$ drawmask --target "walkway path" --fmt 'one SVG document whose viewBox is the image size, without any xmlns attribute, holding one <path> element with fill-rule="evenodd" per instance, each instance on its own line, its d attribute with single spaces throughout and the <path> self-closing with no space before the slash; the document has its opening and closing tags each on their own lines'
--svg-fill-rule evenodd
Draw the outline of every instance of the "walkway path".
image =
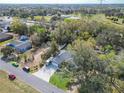
<svg viewBox="0 0 124 93">
<path fill-rule="evenodd" d="M 44 81 L 49 82 L 50 78 L 54 73 L 55 71 L 56 73 L 57 67 L 51 64 L 52 65 L 47 66 L 45 65 L 38 71 L 33 74 L 34 75 L 39 78 L 43 79 Z"/>
</svg>

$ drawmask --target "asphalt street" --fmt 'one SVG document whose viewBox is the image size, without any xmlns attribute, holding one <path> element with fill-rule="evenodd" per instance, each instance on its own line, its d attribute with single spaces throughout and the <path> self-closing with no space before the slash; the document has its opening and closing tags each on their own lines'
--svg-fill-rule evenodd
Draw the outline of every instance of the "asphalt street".
<svg viewBox="0 0 124 93">
<path fill-rule="evenodd" d="M 0 70 L 3 70 L 9 73 L 9 74 L 13 74 L 16 75 L 17 78 L 22 81 L 29 85 L 41 93 L 66 93 L 64 91 L 60 89 L 45 81 L 36 77 L 36 76 L 30 74 L 23 71 L 22 69 L 13 67 L 12 65 L 7 63 L 4 61 L 0 59 Z"/>
</svg>

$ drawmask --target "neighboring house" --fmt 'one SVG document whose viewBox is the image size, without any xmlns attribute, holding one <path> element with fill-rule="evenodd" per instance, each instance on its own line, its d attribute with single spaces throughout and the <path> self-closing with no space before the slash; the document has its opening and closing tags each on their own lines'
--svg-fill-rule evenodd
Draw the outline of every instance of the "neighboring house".
<svg viewBox="0 0 124 93">
<path fill-rule="evenodd" d="M 72 16 L 70 15 L 61 15 L 61 18 L 70 18 Z"/>
<path fill-rule="evenodd" d="M 61 18 L 65 19 L 65 18 L 69 19 L 80 20 L 80 17 L 76 16 L 68 15 L 61 15 Z"/>
<path fill-rule="evenodd" d="M 81 18 L 80 17 L 72 16 L 69 18 L 68 19 L 80 20 Z"/>
<path fill-rule="evenodd" d="M 7 22 L 0 21 L 0 28 L 2 28 L 3 32 L 3 33 L 8 32 L 8 29 L 10 29 L 10 24 L 11 23 Z"/>
<path fill-rule="evenodd" d="M 10 22 L 5 20 L 0 20 L 0 27 L 4 28 L 9 27 L 10 27 Z"/>
<path fill-rule="evenodd" d="M 37 23 L 34 21 L 30 21 L 28 20 L 25 22 L 27 26 L 32 26 Z"/>
<path fill-rule="evenodd" d="M 20 37 L 20 41 L 25 41 L 29 39 L 26 35 L 23 35 Z"/>
<path fill-rule="evenodd" d="M 13 37 L 13 36 L 8 34 L 2 33 L 0 33 L 0 42 L 1 42 L 12 39 Z"/>
<path fill-rule="evenodd" d="M 0 20 L 0 28 L 2 28 L 3 32 L 4 33 L 8 32 L 9 28 L 10 30 L 10 25 L 13 19 L 11 18 L 13 17 L 9 17 L 5 16 L 7 17 L 1 17 Z"/>
<path fill-rule="evenodd" d="M 22 42 L 24 41 L 20 41 L 14 40 L 16 41 L 13 41 L 6 45 L 14 48 L 15 48 L 17 52 L 22 53 L 26 52 L 26 51 L 31 49 L 32 47 L 32 43 L 31 45 L 30 41 L 27 41 L 29 40 Z"/>
<path fill-rule="evenodd" d="M 0 33 L 7 33 L 8 31 L 8 29 L 3 29 L 2 27 L 2 32 Z"/>
</svg>

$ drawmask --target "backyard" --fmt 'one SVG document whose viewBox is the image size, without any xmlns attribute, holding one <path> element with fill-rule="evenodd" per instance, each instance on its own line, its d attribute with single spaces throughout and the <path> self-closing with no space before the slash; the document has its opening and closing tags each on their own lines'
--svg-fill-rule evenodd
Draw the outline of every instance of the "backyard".
<svg viewBox="0 0 124 93">
<path fill-rule="evenodd" d="M 7 73 L 4 72 L 0 70 L 0 93 L 40 93 L 38 92 L 34 89 L 22 82 L 16 79 L 17 80 L 13 81 L 8 80 Z"/>
</svg>

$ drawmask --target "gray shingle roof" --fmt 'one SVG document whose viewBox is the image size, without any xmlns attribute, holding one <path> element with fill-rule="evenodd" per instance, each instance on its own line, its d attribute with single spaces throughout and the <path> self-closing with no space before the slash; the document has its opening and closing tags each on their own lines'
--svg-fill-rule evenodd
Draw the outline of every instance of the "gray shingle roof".
<svg viewBox="0 0 124 93">
<path fill-rule="evenodd" d="M 12 44 L 16 46 L 17 45 L 23 43 L 20 41 L 14 40 L 9 43 Z"/>
<path fill-rule="evenodd" d="M 72 58 L 70 53 L 66 51 L 63 50 L 61 51 L 60 52 L 57 56 L 52 59 L 52 63 L 59 65 L 63 62 L 71 58 Z"/>
<path fill-rule="evenodd" d="M 18 48 L 26 48 L 27 46 L 31 46 L 31 43 L 29 41 L 25 41 L 27 42 L 24 42 L 16 46 Z"/>
<path fill-rule="evenodd" d="M 13 38 L 13 36 L 3 33 L 0 33 L 0 41 L 3 41 L 8 40 Z"/>
</svg>

